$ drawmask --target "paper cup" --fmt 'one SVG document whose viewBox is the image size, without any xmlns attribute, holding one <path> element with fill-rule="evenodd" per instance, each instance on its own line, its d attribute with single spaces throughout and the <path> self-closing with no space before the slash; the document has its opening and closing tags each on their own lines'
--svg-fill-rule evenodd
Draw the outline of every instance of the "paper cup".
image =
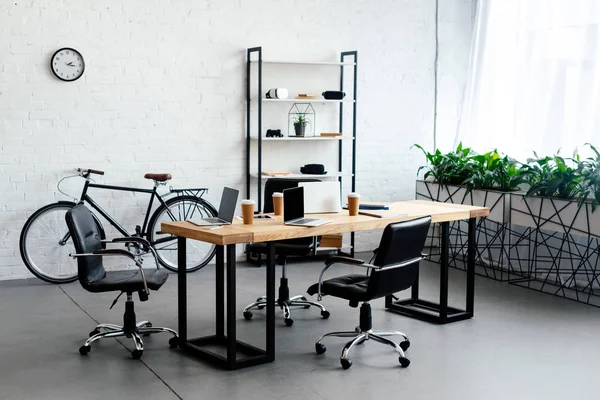
<svg viewBox="0 0 600 400">
<path fill-rule="evenodd" d="M 360 195 L 357 193 L 349 193 L 348 196 L 348 211 L 350 216 L 354 216 L 358 215 L 359 206 L 360 202 Z"/>
<path fill-rule="evenodd" d="M 242 200 L 241 205 L 243 221 L 244 224 L 253 224 L 255 203 L 253 200 Z"/>
<path fill-rule="evenodd" d="M 275 192 L 272 196 L 273 203 L 274 215 L 279 216 L 283 215 L 283 193 L 279 192 Z"/>
</svg>

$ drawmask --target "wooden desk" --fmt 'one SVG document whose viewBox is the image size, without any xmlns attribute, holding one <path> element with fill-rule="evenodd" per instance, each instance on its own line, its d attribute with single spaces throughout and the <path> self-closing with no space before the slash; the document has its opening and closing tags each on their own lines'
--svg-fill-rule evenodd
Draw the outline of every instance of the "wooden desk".
<svg viewBox="0 0 600 400">
<path fill-rule="evenodd" d="M 213 229 L 199 227 L 187 222 L 162 223 L 161 228 L 163 232 L 178 236 L 178 320 L 181 349 L 189 353 L 229 369 L 237 369 L 273 361 L 275 357 L 275 255 L 273 241 L 341 233 L 382 229 L 390 223 L 431 215 L 433 223 L 442 223 L 442 258 L 440 284 L 440 304 L 419 299 L 419 280 L 412 286 L 410 299 L 394 301 L 390 295 L 386 300 L 386 308 L 391 311 L 428 321 L 441 324 L 463 320 L 473 316 L 475 243 L 475 218 L 489 215 L 489 208 L 415 200 L 394 203 L 384 218 L 377 218 L 363 215 L 349 216 L 346 210 L 336 214 L 309 215 L 311 217 L 329 219 L 331 223 L 313 228 L 284 226 L 281 216 L 274 220 L 255 220 L 253 225 L 245 225 L 236 220 L 232 225 Z M 235 269 L 236 253 L 235 244 L 267 241 L 266 285 L 267 291 L 266 346 L 264 350 L 236 340 L 236 273 Z M 186 260 L 186 239 L 193 239 L 216 244 L 216 334 L 211 336 L 192 339 L 187 338 L 187 297 Z M 448 289 L 449 221 L 469 220 L 468 241 L 466 309 L 460 310 L 448 306 Z M 207 345 L 226 348 L 226 357 L 204 349 Z M 228 300 L 225 305 L 225 286 Z M 227 314 L 227 322 L 225 325 L 225 310 Z M 225 283 L 225 269 L 228 277 Z M 241 358 L 242 353 L 247 357 Z"/>
</svg>

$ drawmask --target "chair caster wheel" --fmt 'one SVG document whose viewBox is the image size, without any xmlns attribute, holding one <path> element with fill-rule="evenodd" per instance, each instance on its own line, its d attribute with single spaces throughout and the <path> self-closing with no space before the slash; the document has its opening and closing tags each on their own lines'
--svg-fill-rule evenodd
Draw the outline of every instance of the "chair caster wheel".
<svg viewBox="0 0 600 400">
<path fill-rule="evenodd" d="M 284 321 L 286 326 L 290 327 L 292 326 L 294 322 L 293 319 L 289 318 L 285 318 Z"/>
<path fill-rule="evenodd" d="M 82 355 L 87 355 L 91 350 L 91 346 L 84 346 L 86 345 L 79 347 L 79 353 Z"/>
<path fill-rule="evenodd" d="M 407 351 L 410 346 L 410 341 L 406 340 L 399 343 L 400 348 L 404 351 Z"/>
<path fill-rule="evenodd" d="M 142 357 L 143 353 L 143 350 L 136 350 L 138 349 L 134 350 L 131 353 L 133 359 L 138 360 Z"/>
<path fill-rule="evenodd" d="M 321 315 L 323 319 L 328 319 L 330 316 L 330 312 L 325 310 L 323 311 L 321 311 Z"/>
<path fill-rule="evenodd" d="M 94 329 L 93 331 L 89 332 L 89 337 L 91 337 L 101 332 L 100 331 L 99 329 Z"/>
<path fill-rule="evenodd" d="M 179 343 L 179 338 L 177 337 L 171 337 L 168 342 L 170 347 L 170 348 L 174 348 L 178 347 Z"/>
<path fill-rule="evenodd" d="M 326 346 L 321 343 L 317 343 L 319 342 L 315 343 L 315 350 L 318 355 L 324 354 L 326 351 Z"/>
<path fill-rule="evenodd" d="M 405 368 L 409 366 L 410 364 L 410 360 L 407 358 L 403 357 L 399 357 L 399 363 L 400 363 L 402 368 Z"/>
<path fill-rule="evenodd" d="M 243 316 L 247 321 L 251 320 L 253 316 L 252 312 L 248 311 L 244 311 L 246 312 L 243 312 Z"/>
<path fill-rule="evenodd" d="M 351 361 L 347 359 L 340 359 L 340 362 L 344 370 L 345 370 L 349 369 L 352 365 L 352 361 Z"/>
</svg>

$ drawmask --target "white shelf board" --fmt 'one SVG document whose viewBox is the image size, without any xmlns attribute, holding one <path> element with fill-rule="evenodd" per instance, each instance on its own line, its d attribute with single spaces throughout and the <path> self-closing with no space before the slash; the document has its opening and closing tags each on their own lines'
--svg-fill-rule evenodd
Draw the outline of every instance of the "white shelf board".
<svg viewBox="0 0 600 400">
<path fill-rule="evenodd" d="M 295 99 L 297 98 L 289 99 L 271 99 L 263 98 L 262 100 L 263 102 L 282 103 L 287 103 L 291 102 L 296 103 L 337 103 L 346 102 L 351 103 L 355 101 L 353 99 L 331 100 L 321 98 L 313 99 Z M 258 101 L 258 99 L 254 97 L 253 101 Z"/>
<path fill-rule="evenodd" d="M 263 136 L 261 141 L 272 141 L 276 142 L 289 141 L 322 141 L 353 140 L 352 136 L 343 135 L 341 136 L 337 136 L 331 137 L 325 136 L 303 137 L 286 136 L 282 137 L 267 137 Z M 251 140 L 258 140 L 258 136 L 251 136 Z"/>
<path fill-rule="evenodd" d="M 316 61 L 304 61 L 282 60 L 262 60 L 263 64 L 280 64 L 303 65 L 310 65 L 333 66 L 353 66 L 356 64 L 353 62 L 338 62 Z M 258 60 L 252 60 L 251 63 L 258 63 Z"/>
<path fill-rule="evenodd" d="M 268 179 L 274 179 L 297 178 L 337 178 L 341 176 L 346 177 L 351 177 L 353 174 L 344 174 L 337 172 L 333 173 L 328 173 L 324 175 L 314 174 L 308 174 L 294 173 L 287 175 L 270 176 L 266 175 L 261 175 L 261 178 L 265 180 Z M 252 178 L 257 179 L 259 174 L 253 172 L 251 175 Z"/>
</svg>

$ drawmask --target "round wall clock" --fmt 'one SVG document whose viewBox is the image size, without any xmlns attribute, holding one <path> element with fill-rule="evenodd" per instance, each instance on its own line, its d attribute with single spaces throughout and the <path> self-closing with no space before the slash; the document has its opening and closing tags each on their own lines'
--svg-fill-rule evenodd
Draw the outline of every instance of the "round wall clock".
<svg viewBox="0 0 600 400">
<path fill-rule="evenodd" d="M 74 81 L 78 79 L 83 75 L 85 68 L 85 64 L 82 55 L 77 50 L 70 48 L 61 48 L 54 53 L 51 59 L 51 67 L 52 71 L 56 77 L 64 81 Z"/>
</svg>

